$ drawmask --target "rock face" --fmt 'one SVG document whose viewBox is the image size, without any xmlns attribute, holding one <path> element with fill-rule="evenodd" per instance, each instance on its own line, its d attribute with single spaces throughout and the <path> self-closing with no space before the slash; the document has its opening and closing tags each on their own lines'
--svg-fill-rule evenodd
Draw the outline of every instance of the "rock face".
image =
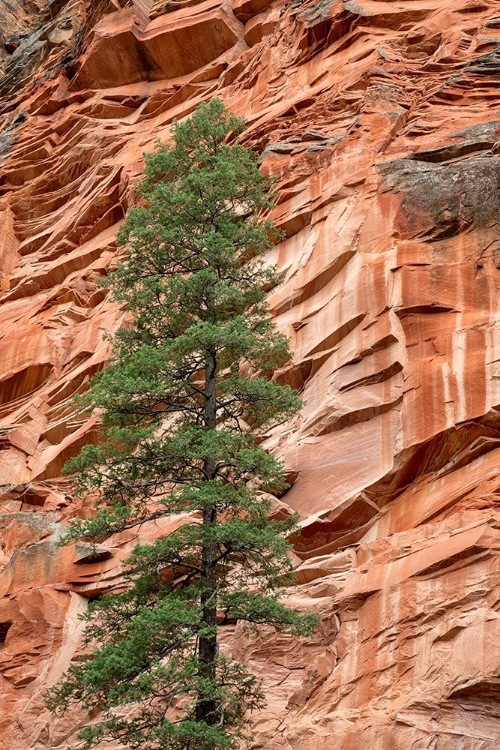
<svg viewBox="0 0 500 750">
<path fill-rule="evenodd" d="M 18 750 L 64 747 L 89 718 L 77 710 L 57 721 L 46 714 L 41 695 L 79 654 L 80 614 L 90 598 L 123 585 L 120 564 L 134 543 L 174 529 L 183 519 L 108 541 L 98 548 L 56 546 L 67 519 L 89 511 L 60 476 L 63 463 L 96 435 L 96 422 L 76 418 L 67 402 L 105 362 L 110 349 L 104 335 L 120 326 L 122 314 L 96 282 L 116 263 L 115 233 L 133 197 L 144 151 L 152 150 L 156 138 L 168 140 L 172 119 L 188 116 L 199 102 L 217 96 L 248 121 L 247 143 L 260 149 L 263 169 L 278 178 L 281 198 L 274 217 L 287 234 L 272 256 L 286 272 L 286 283 L 269 298 L 279 327 L 292 337 L 294 361 L 275 377 L 301 389 L 305 404 L 300 420 L 267 435 L 266 445 L 282 457 L 296 481 L 282 501 L 302 514 L 302 532 L 296 541 L 297 581 L 293 601 L 322 615 L 322 628 L 309 643 L 228 626 L 223 645 L 261 674 L 270 705 L 255 721 L 255 748 L 274 750 L 359 750 L 494 750 L 500 741 L 500 100 L 500 3 L 496 0 L 311 0 L 137 1 L 0 0 L 0 479 L 3 489 L 0 523 L 0 695 L 0 745 Z"/>
</svg>

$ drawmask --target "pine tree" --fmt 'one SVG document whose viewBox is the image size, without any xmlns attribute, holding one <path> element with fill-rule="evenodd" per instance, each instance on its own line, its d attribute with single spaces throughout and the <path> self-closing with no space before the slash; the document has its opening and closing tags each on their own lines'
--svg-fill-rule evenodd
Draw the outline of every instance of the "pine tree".
<svg viewBox="0 0 500 750">
<path fill-rule="evenodd" d="M 283 588 L 293 580 L 287 539 L 297 520 L 272 520 L 264 492 L 285 490 L 283 465 L 259 446 L 259 436 L 270 426 L 293 416 L 301 405 L 294 390 L 271 381 L 270 374 L 289 359 L 288 340 L 275 330 L 266 305 L 266 292 L 281 281 L 281 275 L 262 258 L 281 235 L 266 216 L 272 206 L 272 184 L 259 170 L 256 155 L 237 142 L 245 123 L 234 116 L 215 98 L 183 123 L 174 123 L 172 146 L 157 144 L 156 152 L 146 157 L 145 177 L 137 190 L 144 205 L 129 212 L 117 239 L 126 249 L 116 271 L 107 278 L 114 298 L 129 310 L 130 323 L 115 336 L 111 363 L 91 381 L 90 389 L 79 399 L 81 411 L 97 410 L 102 419 L 103 441 L 86 447 L 67 465 L 81 492 L 99 496 L 97 517 L 74 524 L 72 538 L 99 539 L 158 517 L 189 513 L 192 520 L 148 545 L 136 546 L 126 563 L 130 584 L 124 593 L 106 595 L 92 603 L 87 614 L 86 642 L 94 647 L 92 659 L 71 665 L 62 681 L 48 692 L 45 702 L 52 711 L 63 712 L 75 702 L 103 718 L 81 732 L 82 748 L 90 749 L 104 739 L 118 739 L 125 747 L 146 750 L 214 750 L 241 747 L 248 713 L 264 704 L 257 680 L 244 667 L 218 653 L 218 629 L 226 623 L 245 620 L 306 636 L 316 628 L 315 617 L 297 613 L 283 602 Z"/>
</svg>

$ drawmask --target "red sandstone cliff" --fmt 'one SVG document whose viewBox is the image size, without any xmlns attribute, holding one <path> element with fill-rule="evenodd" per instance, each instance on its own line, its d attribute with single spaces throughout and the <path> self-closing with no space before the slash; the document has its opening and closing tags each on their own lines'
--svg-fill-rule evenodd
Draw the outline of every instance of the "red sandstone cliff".
<svg viewBox="0 0 500 750">
<path fill-rule="evenodd" d="M 262 675 L 270 706 L 256 721 L 256 748 L 287 750 L 494 750 L 500 743 L 500 234 L 500 1 L 494 0 L 262 0 L 150 1 L 0 0 L 0 482 L 3 486 L 0 526 L 0 746 L 12 750 L 62 748 L 88 718 L 76 712 L 62 720 L 50 719 L 40 697 L 78 653 L 79 617 L 89 598 L 120 584 L 120 562 L 137 538 L 110 538 L 97 561 L 89 561 L 86 546 L 59 548 L 55 544 L 67 519 L 83 509 L 60 474 L 63 463 L 94 435 L 94 424 L 75 419 L 67 401 L 107 359 L 106 333 L 119 327 L 121 315 L 95 283 L 115 261 L 114 233 L 131 202 L 143 152 L 169 136 L 170 123 L 215 94 L 248 121 L 248 142 L 261 150 L 263 167 L 279 178 L 282 199 L 274 215 L 288 237 L 274 252 L 288 280 L 270 299 L 278 323 L 292 338 L 295 360 L 279 377 L 302 389 L 305 405 L 301 419 L 266 440 L 298 477 L 284 500 L 303 515 L 303 531 L 297 546 L 298 582 L 293 601 L 322 615 L 323 625 L 314 642 L 300 643 L 265 633 L 258 639 L 228 627 L 225 645 Z M 148 527 L 140 532 L 145 539 L 166 530 Z"/>
</svg>

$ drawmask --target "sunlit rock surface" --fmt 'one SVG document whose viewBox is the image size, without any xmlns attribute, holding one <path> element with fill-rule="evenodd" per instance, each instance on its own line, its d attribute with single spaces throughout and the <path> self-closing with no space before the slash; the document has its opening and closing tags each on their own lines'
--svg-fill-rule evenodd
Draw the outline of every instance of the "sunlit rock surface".
<svg viewBox="0 0 500 750">
<path fill-rule="evenodd" d="M 0 0 L 0 482 L 3 487 L 0 523 L 0 650 L 0 746 L 20 750 L 62 748 L 89 719 L 79 710 L 57 721 L 45 712 L 41 695 L 79 654 L 80 614 L 94 595 L 123 587 L 121 563 L 134 543 L 174 529 L 182 518 L 102 543 L 95 554 L 84 545 L 56 546 L 70 516 L 88 512 L 60 474 L 65 461 L 96 436 L 96 422 L 75 418 L 68 401 L 105 362 L 110 350 L 104 335 L 120 326 L 122 314 L 96 282 L 116 263 L 115 233 L 133 199 L 144 151 L 153 150 L 155 138 L 168 139 L 172 120 L 190 114 L 199 102 L 218 96 L 249 123 L 245 142 L 260 149 L 263 169 L 278 178 L 281 198 L 273 215 L 288 236 L 273 253 L 287 280 L 269 299 L 278 324 L 292 339 L 294 361 L 275 377 L 300 389 L 305 403 L 300 419 L 269 434 L 266 444 L 282 457 L 295 482 L 281 502 L 301 512 L 302 531 L 296 542 L 297 582 L 292 601 L 322 616 L 322 630 L 308 642 L 226 628 L 223 645 L 262 676 L 269 706 L 255 721 L 255 748 L 274 750 L 494 750 L 500 743 L 500 233 L 500 3 L 496 0 L 291 0 L 174 1 L 170 3 L 66 0 Z"/>
</svg>

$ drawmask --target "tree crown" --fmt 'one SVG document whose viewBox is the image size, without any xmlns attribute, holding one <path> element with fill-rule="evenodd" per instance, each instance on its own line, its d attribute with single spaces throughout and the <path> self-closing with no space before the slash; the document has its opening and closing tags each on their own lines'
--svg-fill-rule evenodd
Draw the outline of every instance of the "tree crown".
<svg viewBox="0 0 500 750">
<path fill-rule="evenodd" d="M 158 144 L 155 153 L 146 157 L 145 177 L 138 191 L 145 204 L 130 211 L 117 238 L 127 251 L 109 280 L 114 298 L 130 312 L 130 324 L 116 335 L 111 363 L 95 377 L 79 408 L 98 410 L 102 417 L 103 442 L 85 447 L 68 465 L 82 491 L 97 493 L 101 507 L 95 518 L 75 524 L 72 535 L 96 538 L 167 515 L 189 513 L 192 521 L 149 545 L 137 546 L 126 563 L 131 586 L 124 593 L 105 596 L 90 608 L 86 638 L 99 644 L 91 662 L 71 666 L 63 682 L 48 693 L 48 707 L 62 711 L 74 700 L 91 710 L 104 710 L 103 720 L 82 732 L 82 748 L 90 748 L 106 737 L 121 740 L 127 747 L 145 750 L 214 750 L 238 747 L 248 712 L 262 704 L 263 696 L 254 677 L 242 665 L 219 653 L 217 635 L 225 623 L 240 621 L 288 629 L 298 635 L 314 631 L 316 619 L 296 612 L 283 604 L 283 587 L 293 580 L 287 537 L 294 527 L 295 517 L 271 520 L 270 505 L 261 492 L 285 489 L 283 465 L 259 446 L 259 432 L 296 414 L 301 401 L 292 389 L 273 382 L 268 376 L 289 358 L 287 338 L 276 331 L 266 305 L 266 291 L 281 281 L 281 275 L 263 257 L 281 235 L 266 214 L 272 206 L 272 183 L 259 171 L 256 156 L 235 141 L 245 126 L 216 99 L 200 106 L 188 121 L 174 124 L 172 145 Z M 119 707 L 133 703 L 131 715 L 124 718 Z"/>
</svg>

